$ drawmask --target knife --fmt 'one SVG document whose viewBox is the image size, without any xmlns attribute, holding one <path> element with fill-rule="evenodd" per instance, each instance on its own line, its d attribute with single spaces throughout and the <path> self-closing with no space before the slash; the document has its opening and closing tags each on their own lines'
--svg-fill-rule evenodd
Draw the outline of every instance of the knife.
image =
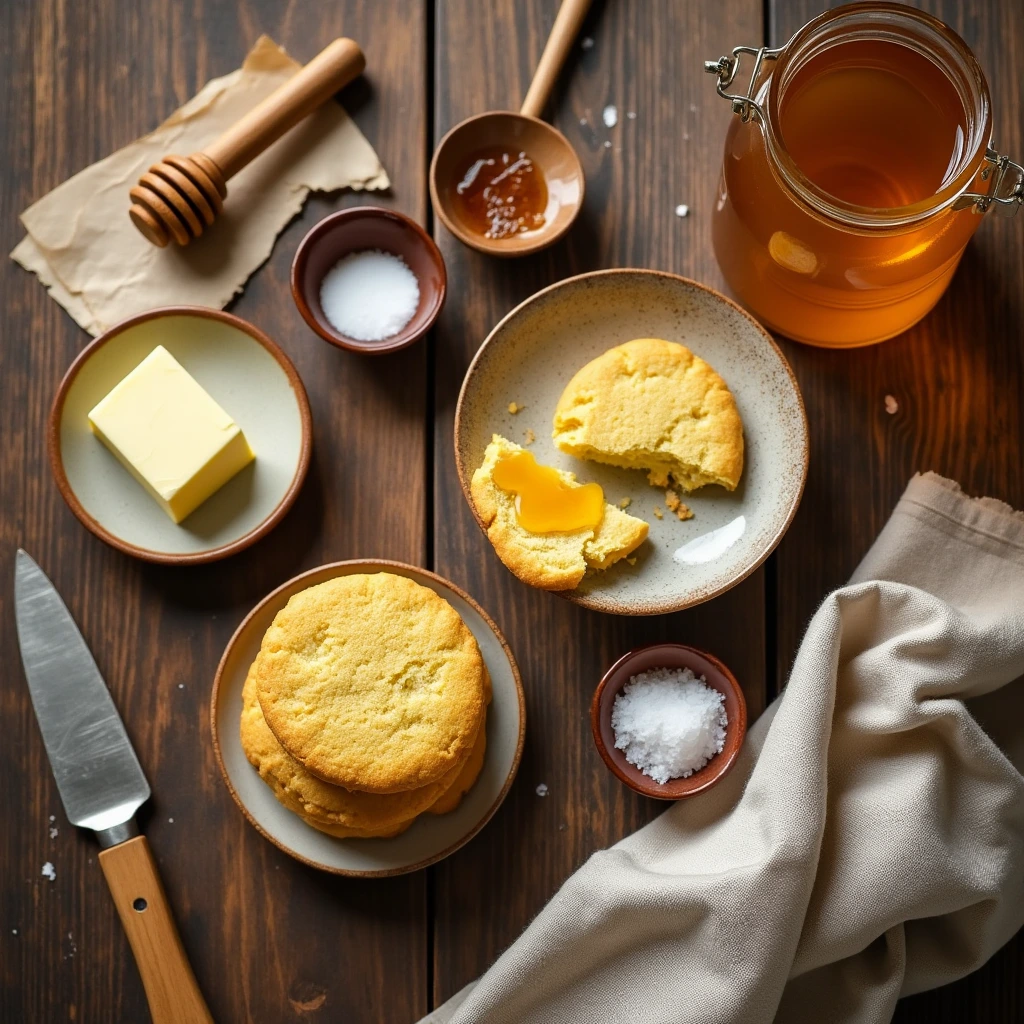
<svg viewBox="0 0 1024 1024">
<path fill-rule="evenodd" d="M 15 608 L 18 639 L 33 706 L 66 814 L 72 824 L 93 830 L 102 849 L 98 857 L 140 972 L 154 1024 L 212 1024 L 212 1019 L 185 953 L 148 843 L 137 827 L 133 815 L 152 793 L 109 692 L 82 635 L 52 583 L 26 551 L 18 549 L 15 566 Z"/>
</svg>

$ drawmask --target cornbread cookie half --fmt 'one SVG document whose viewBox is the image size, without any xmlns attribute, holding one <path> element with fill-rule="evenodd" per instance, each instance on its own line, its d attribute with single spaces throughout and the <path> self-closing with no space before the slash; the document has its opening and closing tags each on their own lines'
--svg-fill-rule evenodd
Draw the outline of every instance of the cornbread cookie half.
<svg viewBox="0 0 1024 1024">
<path fill-rule="evenodd" d="M 558 448 L 575 456 L 621 467 L 648 470 L 650 483 L 661 488 L 673 482 L 688 492 L 711 483 L 734 491 L 742 475 L 744 451 L 742 422 L 733 396 L 723 379 L 704 361 L 682 345 L 658 339 L 636 339 L 609 350 L 580 369 L 565 388 L 554 413 L 553 438 Z"/>
<path fill-rule="evenodd" d="M 418 789 L 394 794 L 373 794 L 353 791 L 326 783 L 310 773 L 284 750 L 266 723 L 256 692 L 256 662 L 247 674 L 242 693 L 243 707 L 240 723 L 240 736 L 242 748 L 247 758 L 283 805 L 322 831 L 338 836 L 369 837 L 396 834 L 446 793 L 448 789 L 463 782 L 463 773 L 475 754 L 475 747 L 465 752 L 463 760 L 438 781 Z"/>
<path fill-rule="evenodd" d="M 433 591 L 405 577 L 384 573 L 342 575 L 293 595 L 266 632 L 256 664 L 257 695 L 267 723 L 285 750 L 312 774 L 329 783 L 368 793 L 393 794 L 428 786 L 462 764 L 474 742 L 484 712 L 484 664 L 475 637 L 452 606 Z"/>
<path fill-rule="evenodd" d="M 577 587 L 588 567 L 605 569 L 632 553 L 648 536 L 648 524 L 606 503 L 603 518 L 596 530 L 587 528 L 574 531 L 537 534 L 523 529 L 518 523 L 514 495 L 498 487 L 493 480 L 494 465 L 504 456 L 524 449 L 495 433 L 486 449 L 483 462 L 471 479 L 471 493 L 474 504 L 485 526 L 488 537 L 502 562 L 521 580 L 533 586 L 548 590 L 567 590 Z M 577 486 L 574 473 L 560 472 L 565 483 Z"/>
</svg>

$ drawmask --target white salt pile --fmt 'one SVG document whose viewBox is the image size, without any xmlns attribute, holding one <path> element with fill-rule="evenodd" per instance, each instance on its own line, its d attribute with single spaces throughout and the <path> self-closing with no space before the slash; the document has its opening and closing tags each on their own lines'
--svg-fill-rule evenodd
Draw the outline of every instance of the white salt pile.
<svg viewBox="0 0 1024 1024">
<path fill-rule="evenodd" d="M 616 697 L 612 709 L 611 722 L 615 737 L 615 747 L 624 751 L 627 760 L 661 785 L 672 779 L 687 777 L 704 766 L 712 757 L 723 749 L 727 724 L 723 694 L 705 684 L 703 675 L 699 680 L 690 669 L 655 668 L 633 676 Z"/>
<path fill-rule="evenodd" d="M 320 301 L 324 316 L 340 334 L 358 341 L 380 341 L 398 334 L 410 321 L 418 308 L 420 294 L 418 279 L 401 257 L 378 250 L 367 250 L 347 255 L 326 273 L 321 286 Z"/>
</svg>

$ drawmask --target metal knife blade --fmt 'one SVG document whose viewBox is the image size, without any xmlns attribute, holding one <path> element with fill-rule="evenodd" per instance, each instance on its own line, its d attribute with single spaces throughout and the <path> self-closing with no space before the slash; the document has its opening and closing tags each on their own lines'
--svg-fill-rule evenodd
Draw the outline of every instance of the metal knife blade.
<svg viewBox="0 0 1024 1024">
<path fill-rule="evenodd" d="M 15 566 L 15 610 L 19 645 L 33 705 L 67 817 L 73 824 L 95 830 L 106 846 L 128 839 L 135 831 L 117 828 L 130 823 L 136 810 L 152 793 L 106 685 L 81 634 L 53 584 L 25 551 L 18 549 Z"/>
</svg>

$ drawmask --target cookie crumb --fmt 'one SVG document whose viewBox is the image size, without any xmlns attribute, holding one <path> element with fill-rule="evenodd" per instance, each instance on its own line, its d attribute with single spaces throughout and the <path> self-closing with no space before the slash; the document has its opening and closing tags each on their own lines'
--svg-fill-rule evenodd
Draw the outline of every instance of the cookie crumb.
<svg viewBox="0 0 1024 1024">
<path fill-rule="evenodd" d="M 653 513 L 658 520 L 663 519 L 663 512 L 659 506 L 654 506 Z"/>
<path fill-rule="evenodd" d="M 626 560 L 629 565 L 635 566 L 637 562 L 637 557 L 627 557 Z"/>
<path fill-rule="evenodd" d="M 536 439 L 536 437 L 532 429 L 527 428 L 524 433 L 524 442 L 527 446 L 533 444 Z"/>
<path fill-rule="evenodd" d="M 899 405 L 894 396 L 890 394 L 886 394 L 884 399 L 885 411 L 891 415 L 895 414 L 899 409 Z"/>
<path fill-rule="evenodd" d="M 544 783 L 540 783 L 536 788 L 536 792 L 538 796 L 542 797 L 546 797 L 549 791 L 548 786 Z"/>
<path fill-rule="evenodd" d="M 674 511 L 680 521 L 685 521 L 693 518 L 695 513 L 686 505 L 680 502 L 679 507 Z"/>
<path fill-rule="evenodd" d="M 632 499 L 628 496 L 622 498 L 618 503 L 618 507 L 621 509 L 626 509 L 631 505 Z"/>
<path fill-rule="evenodd" d="M 520 404 L 514 401 L 511 401 L 508 406 L 508 412 L 513 415 L 517 414 L 525 408 L 525 405 Z"/>
</svg>

